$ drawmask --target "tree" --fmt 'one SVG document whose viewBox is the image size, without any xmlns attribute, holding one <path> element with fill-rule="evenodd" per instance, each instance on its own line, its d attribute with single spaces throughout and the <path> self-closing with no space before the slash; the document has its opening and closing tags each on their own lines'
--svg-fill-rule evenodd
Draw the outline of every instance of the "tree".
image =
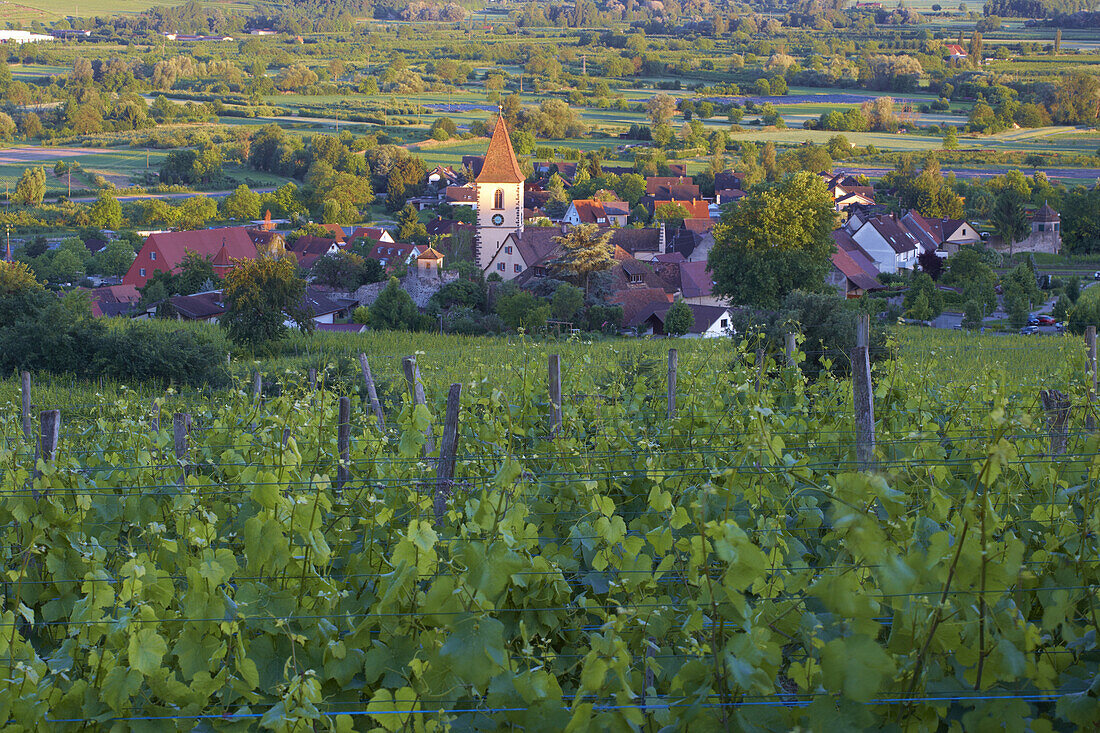
<svg viewBox="0 0 1100 733">
<path fill-rule="evenodd" d="M 226 310 L 220 321 L 233 343 L 254 347 L 279 340 L 286 335 L 287 327 L 284 322 L 288 318 L 304 331 L 309 332 L 313 327 L 312 313 L 304 304 L 306 282 L 297 275 L 297 267 L 293 257 L 275 258 L 262 257 L 254 260 L 239 260 L 228 274 L 223 292 L 223 299 Z"/>
<path fill-rule="evenodd" d="M 419 211 L 411 204 L 406 204 L 399 212 L 397 218 L 397 233 L 396 237 L 398 241 L 416 243 L 426 243 L 427 239 L 426 227 L 420 220 Z"/>
<path fill-rule="evenodd" d="M 259 219 L 261 200 L 260 196 L 245 184 L 241 184 L 228 196 L 223 201 L 222 207 L 224 218 L 241 221 L 252 221 Z"/>
<path fill-rule="evenodd" d="M 202 195 L 197 195 L 184 200 L 176 210 L 180 227 L 186 230 L 194 230 L 202 228 L 210 221 L 216 219 L 218 212 L 217 202 L 213 199 Z"/>
<path fill-rule="evenodd" d="M 46 187 L 46 176 L 44 168 L 39 167 L 25 169 L 12 196 L 12 201 L 29 206 L 40 206 L 44 198 Z"/>
<path fill-rule="evenodd" d="M 1027 322 L 1029 313 L 1027 299 L 1018 287 L 1013 286 L 1005 289 L 1004 304 L 1009 317 L 1009 322 L 1012 327 L 1018 329 L 1023 327 Z"/>
<path fill-rule="evenodd" d="M 9 296 L 35 290 L 42 290 L 43 286 L 37 280 L 34 273 L 27 264 L 20 262 L 11 262 L 0 260 L 0 296 Z"/>
<path fill-rule="evenodd" d="M 122 241 L 112 241 L 92 257 L 92 271 L 102 276 L 121 276 L 126 274 L 134 259 L 134 249 L 129 243 Z"/>
<path fill-rule="evenodd" d="M 666 314 L 664 322 L 664 331 L 669 336 L 678 337 L 688 333 L 694 325 L 694 315 L 690 307 L 681 300 L 673 303 Z"/>
<path fill-rule="evenodd" d="M 669 95 L 662 92 L 657 94 L 650 98 L 646 104 L 646 112 L 653 125 L 668 125 L 675 114 L 676 108 L 676 102 L 674 98 Z"/>
<path fill-rule="evenodd" d="M 977 301 L 969 300 L 965 302 L 964 310 L 964 314 L 961 325 L 965 329 L 970 330 L 974 330 L 981 327 L 983 318 L 981 305 Z"/>
<path fill-rule="evenodd" d="M 937 317 L 943 311 L 943 303 L 942 296 L 929 275 L 923 272 L 916 275 L 913 279 L 909 289 L 904 296 L 903 305 L 911 317 L 923 321 L 929 321 Z"/>
<path fill-rule="evenodd" d="M 369 309 L 370 325 L 373 330 L 410 330 L 414 328 L 418 319 L 418 310 L 410 295 L 402 288 L 396 277 L 391 277 L 386 286 Z"/>
<path fill-rule="evenodd" d="M 562 248 L 562 256 L 557 265 L 563 271 L 572 274 L 584 283 L 586 295 L 589 290 L 590 274 L 608 269 L 614 264 L 614 249 L 610 242 L 612 231 L 601 232 L 596 224 L 583 224 L 571 229 L 566 235 L 554 237 L 553 241 Z"/>
<path fill-rule="evenodd" d="M 1004 242 L 1008 244 L 1010 256 L 1013 252 L 1015 242 L 1022 240 L 1028 232 L 1029 227 L 1024 206 L 1023 199 L 1015 189 L 1006 188 L 996 197 L 990 216 L 990 222 L 995 232 Z"/>
<path fill-rule="evenodd" d="M 515 330 L 535 331 L 545 327 L 551 311 L 551 305 L 527 291 L 516 289 L 499 297 L 496 306 L 496 312 L 508 327 Z"/>
<path fill-rule="evenodd" d="M 383 266 L 377 260 L 365 258 L 354 252 L 341 250 L 337 253 L 318 258 L 310 271 L 314 282 L 342 291 L 351 292 L 365 284 L 382 281 L 384 274 Z"/>
<path fill-rule="evenodd" d="M 779 182 L 757 186 L 733 208 L 728 206 L 714 232 L 715 242 L 708 256 L 708 267 L 715 281 L 715 293 L 729 297 L 734 304 L 750 304 L 771 308 L 778 307 L 786 295 L 795 289 L 822 290 L 834 247 L 832 233 L 837 223 L 832 197 L 820 176 L 805 171 L 786 176 Z"/>
<path fill-rule="evenodd" d="M 571 322 L 584 305 L 585 294 L 581 289 L 567 283 L 562 283 L 555 291 L 551 299 L 551 313 L 555 319 Z"/>
<path fill-rule="evenodd" d="M 655 221 L 665 223 L 667 234 L 670 235 L 678 229 L 683 226 L 684 220 L 690 216 L 690 212 L 681 204 L 674 202 L 667 202 L 656 205 L 654 216 Z"/>
<path fill-rule="evenodd" d="M 934 250 L 922 251 L 918 257 L 918 263 L 921 271 L 928 274 L 934 281 L 938 281 L 944 270 L 943 259 L 938 256 Z"/>
<path fill-rule="evenodd" d="M 942 144 L 945 150 L 954 150 L 958 148 L 958 140 L 956 128 L 952 125 L 945 125 Z"/>
<path fill-rule="evenodd" d="M 89 221 L 91 225 L 99 229 L 116 230 L 122 226 L 123 221 L 121 204 L 108 190 L 101 190 L 89 211 Z"/>
</svg>

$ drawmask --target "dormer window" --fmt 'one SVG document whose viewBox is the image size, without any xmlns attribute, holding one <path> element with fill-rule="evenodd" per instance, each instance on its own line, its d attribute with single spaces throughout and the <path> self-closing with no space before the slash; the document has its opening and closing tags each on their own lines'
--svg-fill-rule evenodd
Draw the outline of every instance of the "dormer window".
<svg viewBox="0 0 1100 733">
<path fill-rule="evenodd" d="M 628 276 L 629 280 L 629 284 L 642 284 L 643 280 L 642 276 L 638 274 L 631 274 Z"/>
</svg>

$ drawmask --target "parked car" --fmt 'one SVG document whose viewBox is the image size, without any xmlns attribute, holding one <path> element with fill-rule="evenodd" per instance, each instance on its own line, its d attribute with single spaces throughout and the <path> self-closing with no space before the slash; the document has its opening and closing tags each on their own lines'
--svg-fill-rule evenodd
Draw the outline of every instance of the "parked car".
<svg viewBox="0 0 1100 733">
<path fill-rule="evenodd" d="M 1094 271 L 1094 280 L 1100 280 L 1100 271 L 1096 271 L 1095 273 Z"/>
<path fill-rule="evenodd" d="M 1039 333 L 1039 329 L 1037 325 L 1029 325 L 1022 328 L 1020 332 L 1021 335 L 1031 335 Z"/>
<path fill-rule="evenodd" d="M 1052 325 L 1055 323 L 1055 319 L 1051 316 L 1046 314 L 1038 315 L 1038 325 Z"/>
<path fill-rule="evenodd" d="M 1064 333 L 1068 327 L 1068 323 L 1064 322 L 1059 322 L 1055 324 L 1055 328 L 1058 333 Z"/>
<path fill-rule="evenodd" d="M 1029 316 L 1027 323 L 1028 326 L 1035 326 L 1039 325 L 1040 321 L 1036 316 L 1032 315 L 1033 316 Z"/>
</svg>

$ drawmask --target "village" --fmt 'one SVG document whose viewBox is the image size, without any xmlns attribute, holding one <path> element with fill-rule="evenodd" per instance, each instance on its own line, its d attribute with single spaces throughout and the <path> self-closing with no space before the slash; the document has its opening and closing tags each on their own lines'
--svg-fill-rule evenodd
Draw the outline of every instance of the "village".
<svg viewBox="0 0 1100 733">
<path fill-rule="evenodd" d="M 738 205 L 748 187 L 733 169 L 713 173 L 713 195 L 705 196 L 683 165 L 667 164 L 667 175 L 644 176 L 644 192 L 635 207 L 606 190 L 571 200 L 554 217 L 548 212 L 555 185 L 569 189 L 590 176 L 583 161 L 535 161 L 532 176 L 525 176 L 501 116 L 483 156 L 465 156 L 461 170 L 440 165 L 429 171 L 422 194 L 408 201 L 418 212 L 446 210 L 425 223 L 419 241 L 405 241 L 383 226 L 310 225 L 314 233 L 292 236 L 288 222 L 266 218 L 245 225 L 197 230 L 148 232 L 128 271 L 122 278 L 102 279 L 90 292 L 94 316 L 142 318 L 160 317 L 215 322 L 226 312 L 220 289 L 212 286 L 242 261 L 291 255 L 308 283 L 304 305 L 311 313 L 316 330 L 364 332 L 369 321 L 355 314 L 373 306 L 392 276 L 422 313 L 445 286 L 459 279 L 461 271 L 487 283 L 538 291 L 539 281 L 563 277 L 563 236 L 581 227 L 605 236 L 612 256 L 600 272 L 601 323 L 588 325 L 577 318 L 580 307 L 553 312 L 524 325 L 561 334 L 590 329 L 625 335 L 666 335 L 665 318 L 677 302 L 691 310 L 690 325 L 676 336 L 711 337 L 731 335 L 731 303 L 717 291 L 707 262 L 724 208 Z M 924 217 L 915 208 L 898 212 L 876 203 L 876 189 L 857 170 L 819 173 L 833 201 L 837 222 L 827 283 L 848 300 L 889 289 L 883 280 L 930 267 L 920 259 L 934 256 L 941 264 L 960 250 L 986 244 L 977 226 L 963 219 Z M 214 276 L 203 290 L 151 300 L 147 287 L 159 274 L 177 274 L 188 259 L 207 261 Z M 1045 204 L 1031 215 L 1030 234 L 1013 249 L 1056 254 L 1061 250 L 1059 214 Z M 377 263 L 381 279 L 350 288 L 327 276 L 352 250 Z M 602 167 L 600 174 L 634 175 L 634 168 Z M 647 225 L 631 223 L 643 216 L 654 223 Z"/>
</svg>

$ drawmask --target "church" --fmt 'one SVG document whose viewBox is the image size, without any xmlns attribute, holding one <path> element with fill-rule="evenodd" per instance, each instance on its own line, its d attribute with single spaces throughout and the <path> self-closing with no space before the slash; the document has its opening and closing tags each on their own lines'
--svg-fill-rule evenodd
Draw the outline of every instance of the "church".
<svg viewBox="0 0 1100 733">
<path fill-rule="evenodd" d="M 524 190 L 525 176 L 514 152 L 505 120 L 499 116 L 480 171 L 475 180 L 477 211 L 475 239 L 475 258 L 485 276 L 496 274 L 504 280 L 547 276 L 549 264 L 560 246 L 554 240 L 566 231 L 566 226 L 524 228 Z M 614 228 L 611 243 L 625 255 L 648 260 L 667 251 L 664 229 Z"/>
<path fill-rule="evenodd" d="M 512 279 L 532 264 L 525 262 L 519 252 L 519 244 L 524 234 L 524 175 L 514 152 L 505 120 L 499 116 L 480 171 L 475 180 L 477 207 L 475 246 L 477 262 L 486 276 L 496 271 L 503 279 Z"/>
</svg>

